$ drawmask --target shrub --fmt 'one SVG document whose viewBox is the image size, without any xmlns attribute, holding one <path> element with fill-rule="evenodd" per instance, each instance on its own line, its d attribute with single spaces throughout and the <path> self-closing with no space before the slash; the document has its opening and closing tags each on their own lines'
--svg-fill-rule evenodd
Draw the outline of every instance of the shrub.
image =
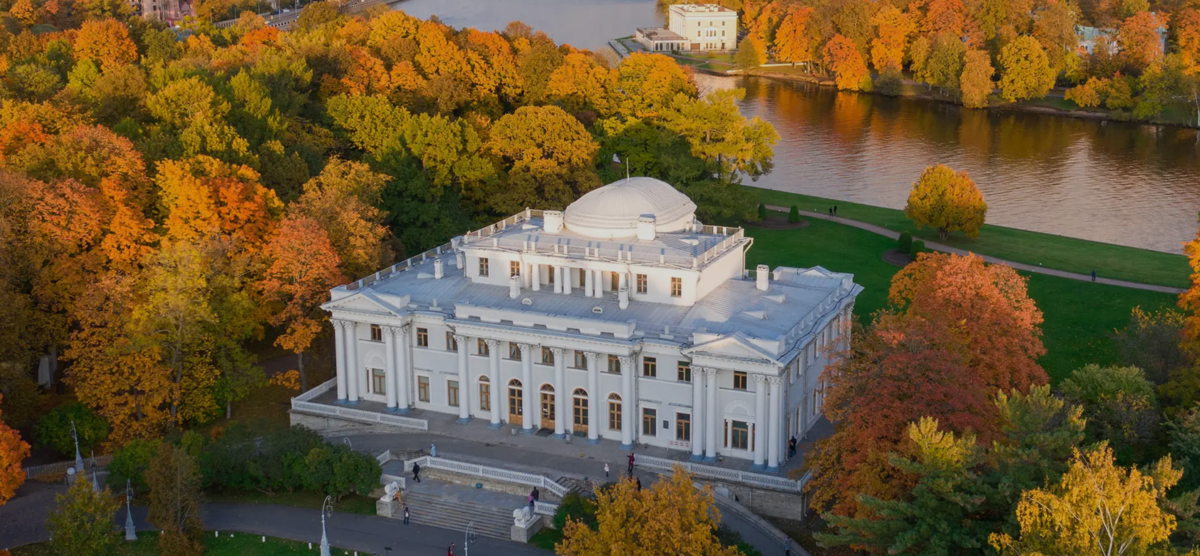
<svg viewBox="0 0 1200 556">
<path fill-rule="evenodd" d="M 913 240 L 911 246 L 910 252 L 910 256 L 915 260 L 919 254 L 923 253 L 927 251 L 924 240 Z"/>
<path fill-rule="evenodd" d="M 901 253 L 907 254 L 911 253 L 913 245 L 913 240 L 910 232 L 905 231 L 900 234 L 898 240 L 898 245 L 897 250 Z"/>
<path fill-rule="evenodd" d="M 305 477 L 304 487 L 309 490 L 324 493 L 338 499 L 352 492 L 367 496 L 379 483 L 381 468 L 377 460 L 369 455 L 359 453 L 341 445 L 327 445 L 323 447 L 312 449 L 303 461 L 309 473 Z"/>
<path fill-rule="evenodd" d="M 35 427 L 34 434 L 39 444 L 71 458 L 75 455 L 75 447 L 71 432 L 71 422 L 74 421 L 82 454 L 86 455 L 106 440 L 109 433 L 109 426 L 106 420 L 99 416 L 88 407 L 78 402 L 71 402 L 58 407 L 39 420 Z"/>
<path fill-rule="evenodd" d="M 760 203 L 757 209 L 758 219 L 761 221 L 765 221 L 767 218 L 767 210 L 764 204 Z"/>
<path fill-rule="evenodd" d="M 578 493 L 571 491 L 564 496 L 553 519 L 555 529 L 563 531 L 569 521 L 580 521 L 592 529 L 596 529 L 598 525 L 595 514 L 597 509 L 595 501 L 581 497 Z"/>
<path fill-rule="evenodd" d="M 799 211 L 797 205 L 791 205 L 788 218 L 788 222 L 794 224 L 800 222 L 800 216 Z"/>
<path fill-rule="evenodd" d="M 140 491 L 148 489 L 145 477 L 145 473 L 157 451 L 160 441 L 139 439 L 133 441 L 114 453 L 113 459 L 107 468 L 110 474 L 107 482 L 112 485 L 119 485 L 129 479 L 134 488 Z"/>
<path fill-rule="evenodd" d="M 313 449 L 323 447 L 324 443 L 316 433 L 303 427 L 286 427 L 270 424 L 256 424 L 252 426 L 242 423 L 237 423 L 224 430 L 221 436 L 204 449 L 199 458 L 204 487 L 209 488 L 237 490 L 265 489 L 270 490 L 283 489 L 289 491 L 305 487 L 305 479 L 309 472 L 304 459 Z"/>
<path fill-rule="evenodd" d="M 903 87 L 902 77 L 901 73 L 891 68 L 884 70 L 874 82 L 874 90 L 879 93 L 884 95 L 893 97 L 898 96 L 902 93 Z"/>
</svg>

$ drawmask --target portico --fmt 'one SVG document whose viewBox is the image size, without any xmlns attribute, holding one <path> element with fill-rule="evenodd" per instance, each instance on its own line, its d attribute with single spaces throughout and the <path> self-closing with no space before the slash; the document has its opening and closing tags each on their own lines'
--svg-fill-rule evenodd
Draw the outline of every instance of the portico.
<svg viewBox="0 0 1200 556">
<path fill-rule="evenodd" d="M 738 229 L 702 225 L 694 219 L 695 204 L 666 183 L 636 177 L 594 190 L 562 212 L 530 210 L 334 291 L 326 306 L 334 325 L 337 354 L 336 400 L 341 404 L 380 403 L 396 414 L 444 412 L 463 425 L 479 420 L 494 429 L 507 426 L 527 435 L 576 436 L 594 444 L 608 438 L 629 450 L 637 444 L 681 451 L 694 459 L 741 458 L 772 472 L 784 462 L 789 437 L 802 437 L 821 412 L 821 371 L 838 345 L 847 341 L 853 300 L 860 290 L 850 276 L 821 269 L 767 268 L 745 271 L 745 251 L 752 242 Z"/>
</svg>

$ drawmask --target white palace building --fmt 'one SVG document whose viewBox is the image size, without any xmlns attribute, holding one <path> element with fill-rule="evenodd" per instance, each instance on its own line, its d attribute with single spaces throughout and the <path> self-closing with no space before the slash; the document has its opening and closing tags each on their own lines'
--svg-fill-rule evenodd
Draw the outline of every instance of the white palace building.
<svg viewBox="0 0 1200 556">
<path fill-rule="evenodd" d="M 573 433 L 594 444 L 609 438 L 630 450 L 635 443 L 690 451 L 693 460 L 715 461 L 716 457 L 750 459 L 757 469 L 778 470 L 791 437 L 802 438 L 822 411 L 821 375 L 832 343 L 846 341 L 854 299 L 863 289 L 850 276 L 816 267 L 745 270 L 747 251 L 754 242 L 741 229 L 702 225 L 695 217 L 696 204 L 669 184 L 638 176 L 592 190 L 562 211 L 529 210 L 335 290 L 326 305 L 336 330 L 336 403 L 378 402 L 394 413 L 435 412 L 457 415 L 462 424 L 481 418 L 497 429 L 507 424 L 528 433 L 550 428 L 557 439 Z"/>
</svg>

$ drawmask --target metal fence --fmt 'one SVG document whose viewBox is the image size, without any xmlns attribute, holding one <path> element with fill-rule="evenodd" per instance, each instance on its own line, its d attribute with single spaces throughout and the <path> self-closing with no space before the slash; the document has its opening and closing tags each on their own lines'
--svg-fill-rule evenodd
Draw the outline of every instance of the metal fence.
<svg viewBox="0 0 1200 556">
<path fill-rule="evenodd" d="M 67 469 L 73 467 L 75 462 L 72 460 L 42 465 L 27 467 L 23 469 L 27 479 L 31 479 L 42 476 L 62 473 L 66 473 Z M 112 455 L 103 455 L 95 458 L 95 465 L 99 467 L 103 467 L 109 464 L 112 459 Z M 92 458 L 85 458 L 85 467 L 89 467 L 92 463 Z"/>
<path fill-rule="evenodd" d="M 673 470 L 675 465 L 679 465 L 696 477 L 725 481 L 733 483 L 800 493 L 810 478 L 810 473 L 798 480 L 793 480 L 786 477 L 741 471 L 683 461 L 639 455 L 634 462 L 636 466 L 648 469 L 666 471 Z"/>
</svg>

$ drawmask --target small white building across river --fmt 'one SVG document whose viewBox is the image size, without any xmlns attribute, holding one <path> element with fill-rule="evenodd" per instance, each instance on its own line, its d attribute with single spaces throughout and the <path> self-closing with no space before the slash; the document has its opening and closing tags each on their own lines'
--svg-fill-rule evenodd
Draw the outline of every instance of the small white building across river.
<svg viewBox="0 0 1200 556">
<path fill-rule="evenodd" d="M 334 289 L 327 305 L 336 333 L 338 403 L 379 402 L 398 414 L 417 409 L 458 415 L 461 423 L 482 418 L 498 429 L 506 423 L 527 433 L 549 428 L 558 439 L 570 433 L 596 443 L 602 438 L 620 441 L 627 449 L 638 443 L 690 451 L 693 459 L 714 460 L 718 455 L 753 460 L 755 467 L 775 470 L 786 455 L 788 439 L 803 436 L 820 414 L 822 403 L 821 375 L 833 344 L 847 341 L 853 302 L 862 289 L 850 276 L 816 267 L 745 270 L 747 251 L 754 242 L 741 229 L 702 225 L 695 217 L 696 205 L 668 183 L 639 176 L 606 185 L 581 197 L 564 211 L 530 210 L 454 240 L 449 248 L 396 265 L 361 280 Z"/>
</svg>

